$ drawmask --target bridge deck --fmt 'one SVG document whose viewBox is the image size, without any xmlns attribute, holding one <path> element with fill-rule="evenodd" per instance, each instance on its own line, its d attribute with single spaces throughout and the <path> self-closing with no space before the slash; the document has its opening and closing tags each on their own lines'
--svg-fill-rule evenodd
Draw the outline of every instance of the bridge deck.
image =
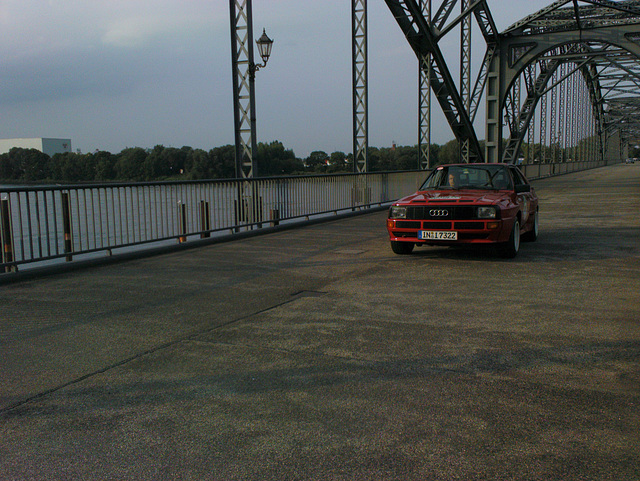
<svg viewBox="0 0 640 481">
<path fill-rule="evenodd" d="M 618 165 L 535 182 L 541 201 L 541 236 L 536 243 L 523 245 L 517 258 L 508 262 L 486 252 L 426 247 L 410 257 L 392 255 L 386 237 L 383 212 L 181 252 L 0 286 L 0 479 L 565 479 L 638 479 L 640 468 L 640 165 Z"/>
</svg>

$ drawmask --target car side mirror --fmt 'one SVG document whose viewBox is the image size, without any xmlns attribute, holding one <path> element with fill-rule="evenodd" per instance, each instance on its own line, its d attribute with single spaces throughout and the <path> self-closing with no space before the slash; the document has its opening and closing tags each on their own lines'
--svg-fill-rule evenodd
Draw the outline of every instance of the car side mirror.
<svg viewBox="0 0 640 481">
<path fill-rule="evenodd" d="M 515 192 L 516 194 L 525 193 L 531 192 L 531 186 L 528 184 L 521 184 L 515 186 Z"/>
</svg>

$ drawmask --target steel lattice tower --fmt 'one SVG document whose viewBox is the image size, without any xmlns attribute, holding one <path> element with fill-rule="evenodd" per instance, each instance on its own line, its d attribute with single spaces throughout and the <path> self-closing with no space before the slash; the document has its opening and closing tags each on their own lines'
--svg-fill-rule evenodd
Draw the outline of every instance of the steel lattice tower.
<svg viewBox="0 0 640 481">
<path fill-rule="evenodd" d="M 367 172 L 368 168 L 368 97 L 367 34 L 367 0 L 352 0 L 352 69 L 353 91 L 353 144 L 354 172 Z"/>
<path fill-rule="evenodd" d="M 461 40 L 460 44 L 461 48 L 460 59 L 460 94 L 462 102 L 467 114 L 470 114 L 471 98 L 471 17 L 467 11 L 469 6 L 470 0 L 461 0 L 460 4 L 462 17 L 461 24 Z M 470 160 L 470 139 L 466 137 L 461 140 L 460 147 L 460 157 L 462 161 L 468 163 Z"/>
<path fill-rule="evenodd" d="M 253 156 L 256 149 L 256 140 L 255 136 L 256 126 L 254 73 L 251 67 L 254 63 L 252 12 L 251 0 L 230 0 L 231 37 L 234 102 L 234 112 L 236 159 L 236 178 L 249 178 L 257 176 L 257 167 Z"/>
<path fill-rule="evenodd" d="M 428 53 L 419 56 L 419 112 L 418 165 L 419 169 L 424 170 L 431 168 L 430 154 L 431 134 L 431 85 L 430 81 L 431 73 L 431 55 Z M 420 6 L 424 16 L 430 25 L 431 19 L 431 14 L 432 0 L 420 0 Z"/>
</svg>

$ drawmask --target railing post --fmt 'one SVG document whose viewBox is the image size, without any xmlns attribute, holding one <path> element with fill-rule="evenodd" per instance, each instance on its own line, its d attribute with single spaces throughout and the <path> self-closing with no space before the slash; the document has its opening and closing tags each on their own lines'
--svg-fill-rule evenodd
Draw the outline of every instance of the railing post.
<svg viewBox="0 0 640 481">
<path fill-rule="evenodd" d="M 2 256 L 3 262 L 10 263 L 14 261 L 13 250 L 13 239 L 11 225 L 10 208 L 8 199 L 2 199 L 0 202 L 0 218 L 3 249 Z M 15 266 L 5 266 L 5 272 L 11 272 L 16 270 Z"/>
<path fill-rule="evenodd" d="M 202 232 L 200 238 L 206 238 L 210 237 L 210 221 L 209 202 L 201 200 L 200 205 L 201 229 Z"/>
<path fill-rule="evenodd" d="M 239 225 L 247 223 L 247 215 L 248 207 L 245 202 L 244 193 L 244 187 L 242 183 L 238 181 L 237 186 L 237 197 L 234 201 L 234 232 L 239 233 L 240 229 Z"/>
<path fill-rule="evenodd" d="M 179 213 L 180 233 L 181 235 L 178 240 L 179 243 L 183 243 L 187 241 L 186 232 L 187 234 L 187 224 L 186 209 L 186 205 L 180 201 L 178 203 L 179 209 Z"/>
<path fill-rule="evenodd" d="M 271 209 L 270 212 L 271 226 L 278 226 L 279 224 L 280 214 L 279 209 L 275 208 L 277 209 Z"/>
<path fill-rule="evenodd" d="M 72 257 L 71 253 L 73 252 L 72 233 L 72 229 L 69 194 L 68 192 L 61 192 L 62 206 L 63 221 L 64 239 L 64 251 L 66 255 L 66 261 L 68 262 L 72 261 Z"/>
<path fill-rule="evenodd" d="M 257 228 L 262 228 L 262 223 L 263 217 L 262 213 L 263 209 L 263 201 L 262 197 L 258 195 L 257 189 L 254 185 L 253 200 L 253 221 L 257 223 Z"/>
</svg>

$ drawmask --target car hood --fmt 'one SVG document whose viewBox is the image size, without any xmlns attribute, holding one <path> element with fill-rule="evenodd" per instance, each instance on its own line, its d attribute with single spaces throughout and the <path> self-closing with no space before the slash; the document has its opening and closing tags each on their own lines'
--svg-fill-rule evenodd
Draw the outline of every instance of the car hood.
<svg viewBox="0 0 640 481">
<path fill-rule="evenodd" d="M 411 195 L 398 200 L 397 203 L 408 204 L 414 204 L 436 202 L 469 203 L 492 204 L 496 204 L 509 197 L 509 193 L 505 192 L 479 190 L 453 190 L 449 191 L 439 191 L 417 192 Z"/>
</svg>

